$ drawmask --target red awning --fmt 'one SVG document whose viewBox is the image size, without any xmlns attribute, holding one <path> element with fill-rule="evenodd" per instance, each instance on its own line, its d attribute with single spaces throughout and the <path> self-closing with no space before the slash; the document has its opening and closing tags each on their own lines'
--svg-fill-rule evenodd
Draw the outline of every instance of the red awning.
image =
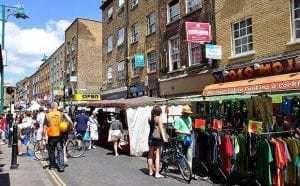
<svg viewBox="0 0 300 186">
<path fill-rule="evenodd" d="M 203 96 L 227 95 L 238 94 L 248 94 L 261 93 L 265 92 L 267 93 L 285 91 L 300 90 L 300 73 L 290 73 L 292 74 L 288 74 L 272 76 L 260 78 L 231 82 L 215 84 L 210 85 L 206 86 L 204 90 L 203 91 Z"/>
</svg>

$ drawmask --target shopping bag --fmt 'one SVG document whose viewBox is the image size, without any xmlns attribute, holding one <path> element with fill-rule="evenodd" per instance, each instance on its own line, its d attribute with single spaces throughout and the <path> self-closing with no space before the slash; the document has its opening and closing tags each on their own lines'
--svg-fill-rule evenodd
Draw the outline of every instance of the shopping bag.
<svg viewBox="0 0 300 186">
<path fill-rule="evenodd" d="M 84 141 L 90 141 L 90 132 L 88 131 L 86 131 L 83 138 Z"/>
<path fill-rule="evenodd" d="M 111 142 L 112 140 L 112 131 L 113 130 L 109 129 L 108 138 L 108 142 Z"/>
<path fill-rule="evenodd" d="M 183 141 L 184 146 L 190 146 L 192 143 L 192 139 L 191 135 L 185 135 L 184 138 L 184 143 Z"/>
</svg>

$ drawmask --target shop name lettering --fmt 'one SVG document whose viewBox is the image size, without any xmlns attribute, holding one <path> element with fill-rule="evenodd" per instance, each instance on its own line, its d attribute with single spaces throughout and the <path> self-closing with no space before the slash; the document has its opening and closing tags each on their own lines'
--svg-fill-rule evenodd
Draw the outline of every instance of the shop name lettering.
<svg viewBox="0 0 300 186">
<path fill-rule="evenodd" d="M 99 99 L 100 98 L 99 95 L 82 95 L 82 97 L 81 95 L 82 99 Z"/>
<path fill-rule="evenodd" d="M 260 64 L 260 66 L 256 68 L 254 66 L 250 66 L 243 68 L 230 70 L 228 74 L 228 75 L 225 76 L 225 81 L 231 81 L 247 79 L 264 76 L 270 75 L 274 75 L 292 72 L 295 72 L 300 71 L 300 60 L 297 58 L 292 58 L 294 59 L 290 59 L 283 61 L 278 61 L 270 63 L 262 64 Z"/>
<path fill-rule="evenodd" d="M 241 87 L 227 88 L 215 90 L 208 91 L 207 94 L 210 95 L 216 95 L 233 94 L 252 93 L 266 92 L 276 90 L 296 89 L 299 89 L 300 87 L 300 80 L 292 80 L 290 81 L 278 82 L 274 83 L 270 83 L 258 85 L 252 85 Z"/>
</svg>

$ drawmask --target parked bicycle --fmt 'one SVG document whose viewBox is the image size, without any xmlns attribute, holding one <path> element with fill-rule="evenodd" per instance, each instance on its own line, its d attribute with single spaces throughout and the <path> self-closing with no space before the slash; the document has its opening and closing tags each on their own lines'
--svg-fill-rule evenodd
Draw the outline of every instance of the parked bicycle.
<svg viewBox="0 0 300 186">
<path fill-rule="evenodd" d="M 87 148 L 87 147 L 84 141 L 82 136 L 74 131 L 71 131 L 69 135 L 66 144 L 66 152 L 69 157 L 76 158 L 82 157 L 84 155 Z"/>
<path fill-rule="evenodd" d="M 176 167 L 180 172 L 180 173 L 184 179 L 186 181 L 189 183 L 191 182 L 192 176 L 192 172 L 187 160 L 186 159 L 182 152 L 181 148 L 180 148 L 176 138 L 172 138 L 169 143 L 166 144 L 163 148 L 161 156 L 161 168 L 160 173 L 168 173 L 169 171 L 169 167 Z"/>
</svg>

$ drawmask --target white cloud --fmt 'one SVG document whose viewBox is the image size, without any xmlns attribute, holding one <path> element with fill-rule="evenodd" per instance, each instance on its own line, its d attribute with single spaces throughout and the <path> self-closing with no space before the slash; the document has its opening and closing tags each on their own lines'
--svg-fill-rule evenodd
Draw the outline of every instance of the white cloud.
<svg viewBox="0 0 300 186">
<path fill-rule="evenodd" d="M 6 41 L 7 59 L 8 67 L 5 68 L 6 73 L 6 77 L 13 79 L 14 83 L 20 79 L 14 79 L 14 74 L 17 75 L 24 74 L 24 77 L 31 75 L 32 71 L 36 69 L 41 63 L 41 59 L 44 54 L 50 55 L 63 43 L 64 39 L 64 32 L 66 28 L 70 25 L 70 22 L 66 20 L 62 20 L 56 21 L 51 20 L 42 28 L 38 28 L 36 27 L 23 29 L 13 23 L 9 22 L 6 25 Z"/>
</svg>

